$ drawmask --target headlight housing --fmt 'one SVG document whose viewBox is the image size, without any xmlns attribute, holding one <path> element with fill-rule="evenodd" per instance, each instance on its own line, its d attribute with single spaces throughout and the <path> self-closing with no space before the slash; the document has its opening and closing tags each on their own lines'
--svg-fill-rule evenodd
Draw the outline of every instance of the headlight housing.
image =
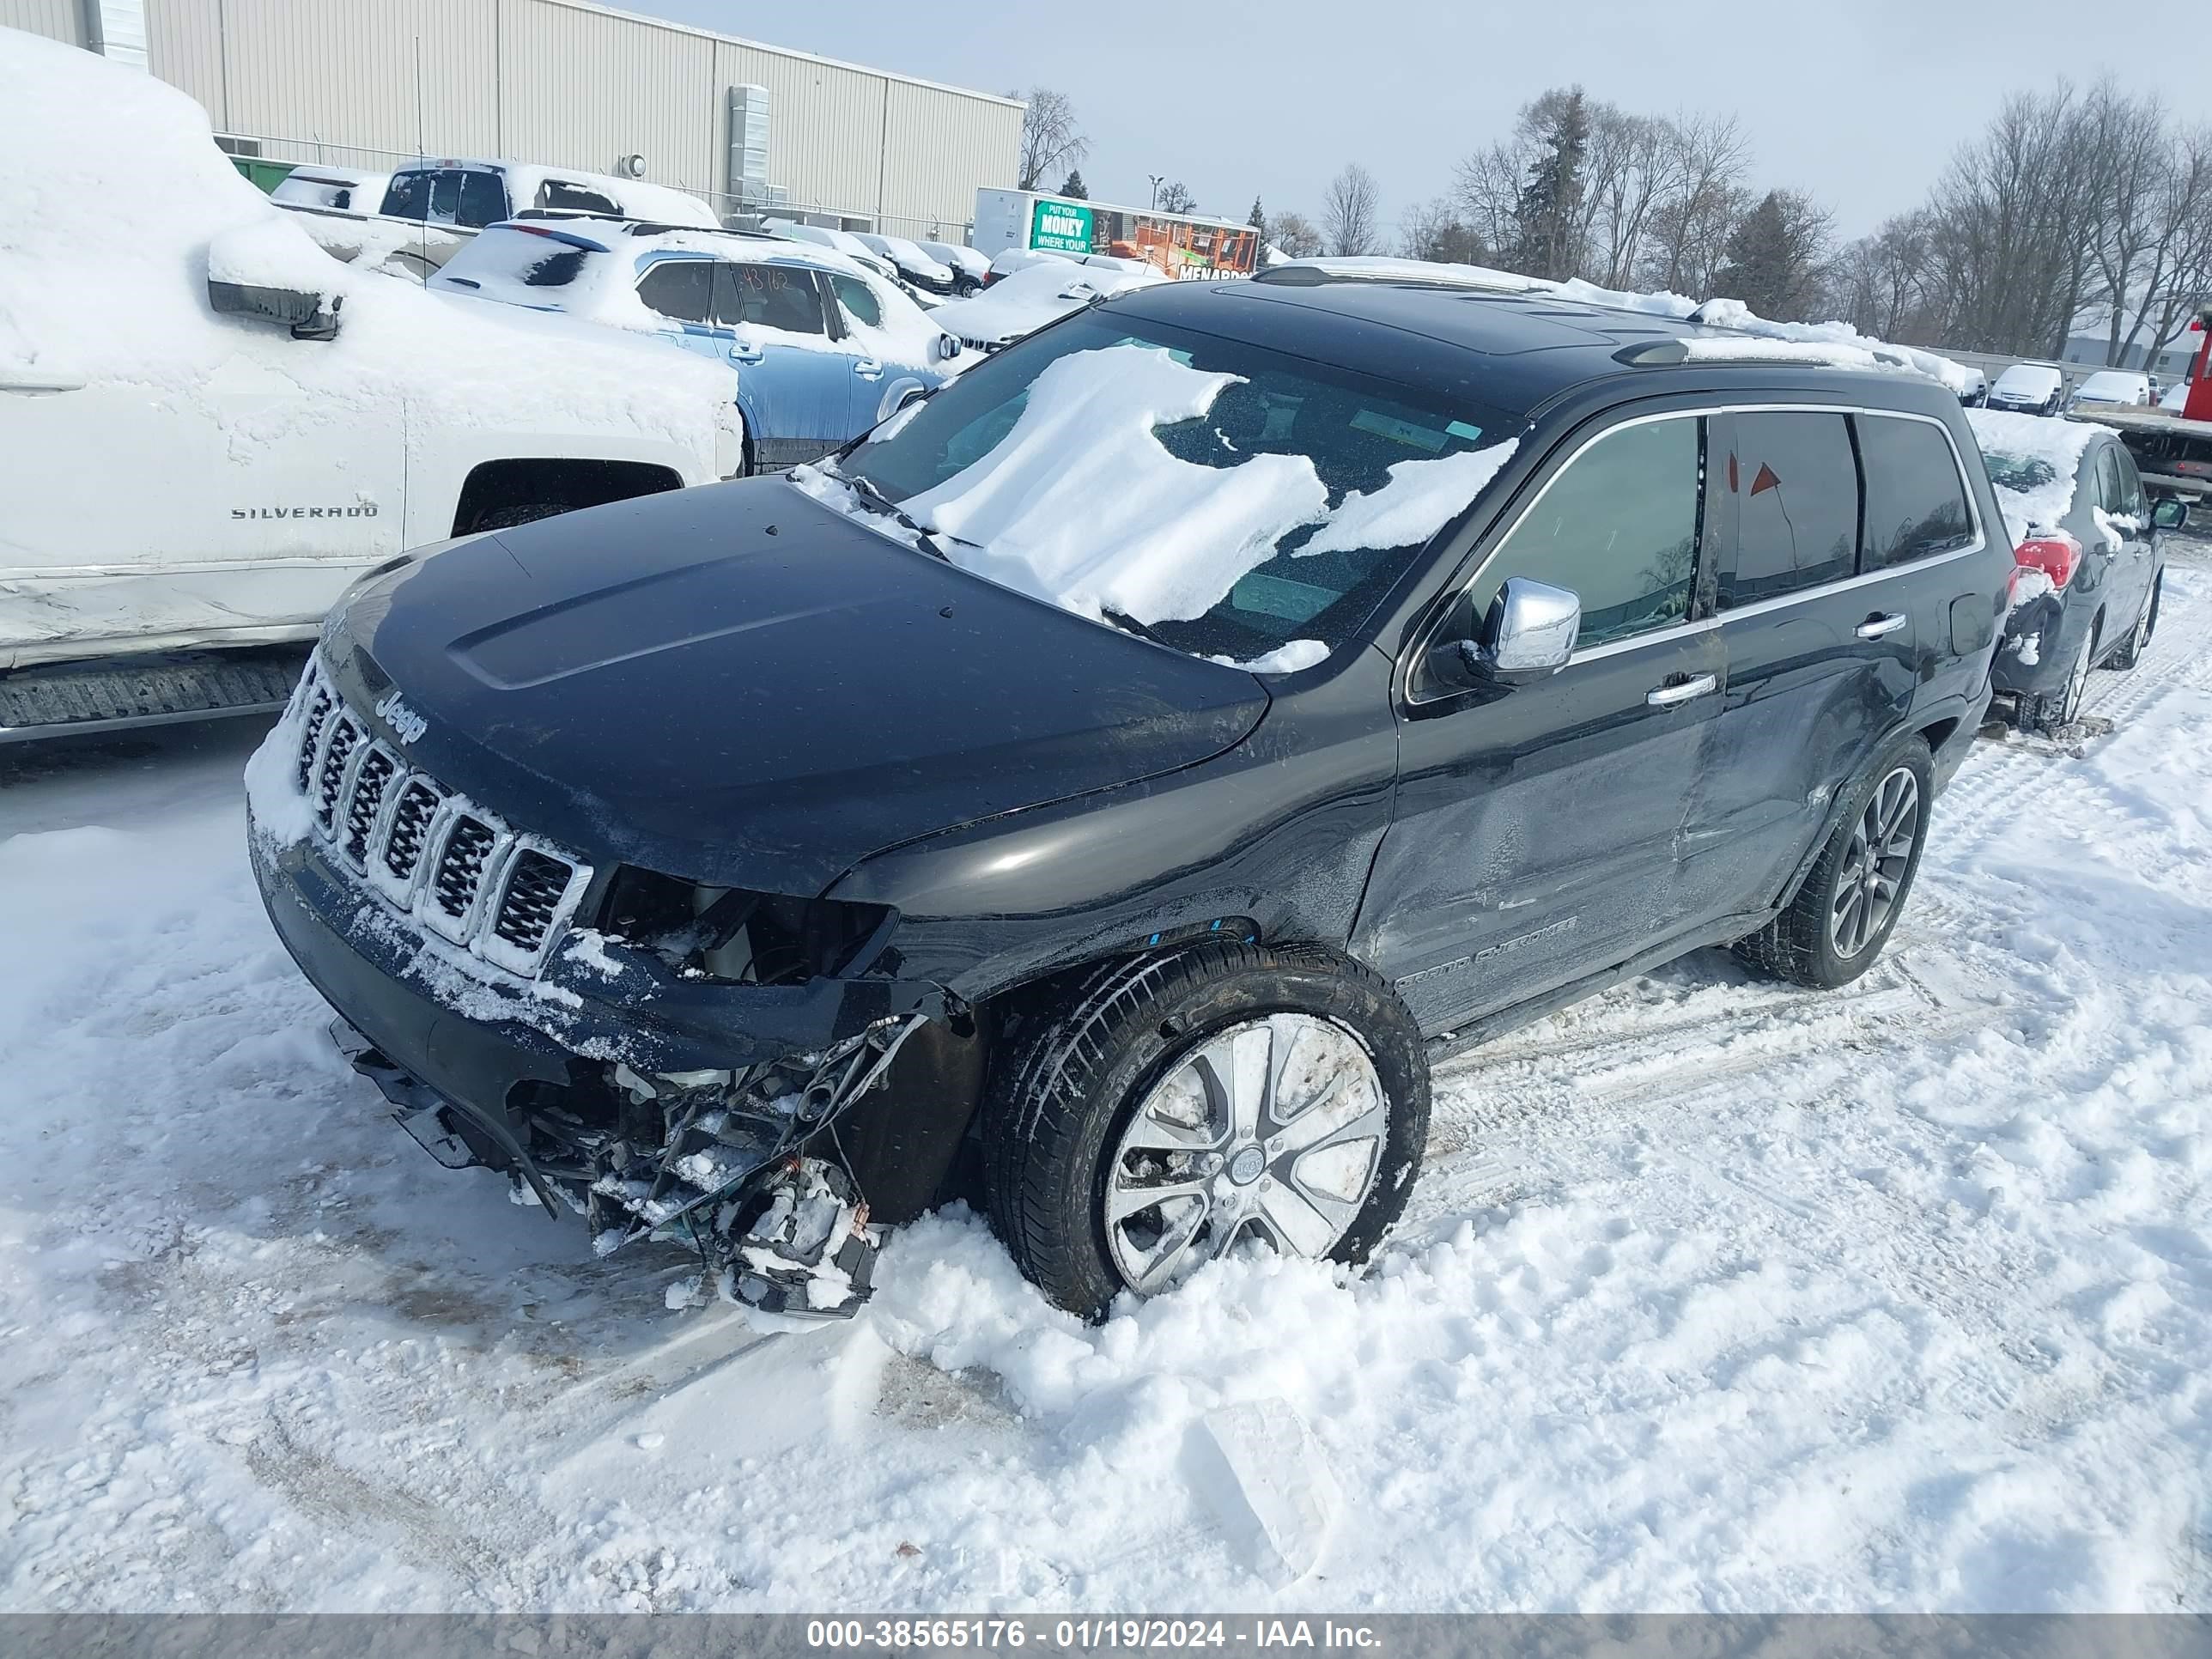
<svg viewBox="0 0 2212 1659">
<path fill-rule="evenodd" d="M 896 913 L 886 906 L 787 896 L 701 884 L 626 866 L 616 872 L 601 912 L 600 929 L 613 938 L 659 956 L 687 978 L 732 984 L 794 985 L 821 977 L 851 977 L 879 965 Z"/>
</svg>

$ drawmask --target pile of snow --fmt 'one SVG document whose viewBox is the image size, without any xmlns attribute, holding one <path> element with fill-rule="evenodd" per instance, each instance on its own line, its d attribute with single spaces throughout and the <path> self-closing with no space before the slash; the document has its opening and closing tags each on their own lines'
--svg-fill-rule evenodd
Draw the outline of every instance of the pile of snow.
<svg viewBox="0 0 2212 1659">
<path fill-rule="evenodd" d="M 2037 530 L 2057 528 L 2071 508 L 2080 462 L 2101 428 L 2094 422 L 2048 418 L 1981 407 L 1965 410 L 1984 456 L 1999 462 L 1990 475 L 2013 544 L 2016 545 Z"/>
<path fill-rule="evenodd" d="M 1097 620 L 1109 608 L 1143 623 L 1201 617 L 1246 573 L 1269 558 L 1281 538 L 1325 512 L 1328 494 L 1310 458 L 1263 453 L 1226 469 L 1190 463 L 1170 453 L 1154 433 L 1158 425 L 1204 416 L 1235 375 L 1204 373 L 1178 362 L 1166 349 L 1129 345 L 1071 354 L 1049 364 L 1030 386 L 1024 409 L 1007 435 L 975 464 L 902 505 L 915 520 L 963 543 L 948 550 L 965 568 Z"/>
<path fill-rule="evenodd" d="M 974 346 L 991 349 L 1024 336 L 1099 299 L 1168 280 L 1149 266 L 1089 263 L 1072 269 L 1069 261 L 1045 257 L 1015 271 L 975 295 L 939 307 L 931 314 L 932 323 Z"/>
<path fill-rule="evenodd" d="M 283 400 L 284 421 L 343 434 L 372 406 L 405 404 L 413 431 L 491 426 L 553 435 L 632 432 L 681 444 L 710 466 L 728 402 L 728 370 L 671 349 L 521 312 L 447 303 L 410 284 L 330 258 L 302 228 L 311 217 L 276 207 L 215 149 L 206 113 L 180 91 L 83 51 L 3 28 L 0 34 L 0 365 L 131 385 L 182 404 L 212 404 L 216 372 L 241 360 L 295 383 L 305 396 Z M 298 342 L 268 323 L 216 314 L 207 295 L 210 273 L 227 282 L 313 291 L 341 301 L 341 332 L 334 342 Z M 201 418 L 237 431 L 213 406 Z"/>
<path fill-rule="evenodd" d="M 1606 289 L 1577 278 L 1557 282 L 1470 264 L 1371 256 L 1319 258 L 1288 263 L 1337 277 L 1439 282 L 1504 293 L 1547 295 L 1607 308 L 1630 310 L 1730 331 L 1805 349 L 1801 355 L 1753 351 L 1739 342 L 1733 352 L 1718 345 L 1699 348 L 1692 341 L 1692 355 L 1711 356 L 1761 355 L 1787 361 L 1852 368 L 1911 371 L 1936 380 L 1955 396 L 1963 396 L 1977 384 L 1977 373 L 1939 354 L 1875 339 L 1839 321 L 1810 324 L 1774 322 L 1759 316 L 1739 301 L 1723 297 L 1699 302 L 1668 291 L 1645 293 Z"/>
</svg>

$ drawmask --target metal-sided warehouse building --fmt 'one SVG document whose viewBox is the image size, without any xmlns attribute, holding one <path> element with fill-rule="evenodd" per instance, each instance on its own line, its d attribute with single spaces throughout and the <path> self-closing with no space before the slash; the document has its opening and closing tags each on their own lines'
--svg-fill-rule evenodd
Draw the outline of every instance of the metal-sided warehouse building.
<svg viewBox="0 0 2212 1659">
<path fill-rule="evenodd" d="M 502 158 L 647 178 L 702 194 L 723 212 L 779 212 L 846 228 L 958 240 L 975 214 L 977 189 L 1015 183 L 1024 106 L 1018 101 L 568 0 L 0 0 L 0 21 L 142 65 L 206 107 L 224 147 L 239 155 L 390 169 L 419 155 Z"/>
</svg>

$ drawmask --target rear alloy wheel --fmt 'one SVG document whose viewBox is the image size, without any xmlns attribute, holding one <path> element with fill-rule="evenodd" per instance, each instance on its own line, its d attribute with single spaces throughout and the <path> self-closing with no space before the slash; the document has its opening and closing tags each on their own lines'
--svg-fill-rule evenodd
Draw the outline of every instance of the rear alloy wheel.
<svg viewBox="0 0 2212 1659">
<path fill-rule="evenodd" d="M 1871 965 L 1897 923 L 1924 848 L 1933 787 L 1932 762 L 1925 742 L 1917 736 L 1901 738 L 1870 769 L 1801 886 L 1782 914 L 1758 933 L 1737 942 L 1733 949 L 1743 961 L 1771 975 L 1816 988 L 1836 988 L 1856 979 Z"/>
<path fill-rule="evenodd" d="M 1107 963 L 1063 985 L 1014 1024 L 984 1106 L 983 1134 L 991 1218 L 1021 1271 L 1062 1307 L 1096 1318 L 1125 1290 L 1148 1296 L 1172 1287 L 1206 1262 L 1255 1242 L 1286 1255 L 1349 1262 L 1364 1261 L 1403 1210 L 1426 1135 L 1429 1086 L 1425 1055 L 1414 1020 L 1387 984 L 1363 966 L 1314 946 L 1211 945 Z"/>
<path fill-rule="evenodd" d="M 2136 667 L 2152 639 L 2156 624 L 2162 581 L 2162 574 L 2155 580 L 2130 638 L 2107 663 L 2106 667 L 2126 672 Z"/>
</svg>

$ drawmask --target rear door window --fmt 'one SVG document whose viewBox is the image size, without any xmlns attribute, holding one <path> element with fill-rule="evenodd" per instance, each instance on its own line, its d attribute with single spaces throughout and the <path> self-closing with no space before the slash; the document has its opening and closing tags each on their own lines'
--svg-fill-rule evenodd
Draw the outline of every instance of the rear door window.
<svg viewBox="0 0 2212 1659">
<path fill-rule="evenodd" d="M 1972 517 L 1955 456 L 1943 428 L 1928 422 L 1873 415 L 1857 416 L 1855 422 L 1865 484 L 1864 524 L 1859 570 L 1876 570 L 1964 548 L 1973 540 Z"/>
<path fill-rule="evenodd" d="M 584 212 L 620 217 L 617 204 L 604 195 L 579 185 L 556 179 L 547 179 L 539 189 L 538 205 L 543 209 Z"/>
<path fill-rule="evenodd" d="M 751 326 L 794 334 L 821 336 L 827 332 L 822 296 L 810 269 L 773 264 L 721 263 L 714 302 L 715 319 L 726 326 Z"/>
<path fill-rule="evenodd" d="M 836 300 L 848 317 L 857 325 L 872 329 L 880 329 L 884 322 L 884 312 L 881 301 L 867 283 L 857 277 L 833 273 L 828 277 Z"/>
<path fill-rule="evenodd" d="M 1732 435 L 1728 454 L 1719 458 L 1720 485 L 1734 500 L 1737 528 L 1732 556 L 1722 561 L 1715 601 L 1722 611 L 1786 595 L 1852 574 L 1859 541 L 1860 495 L 1857 466 L 1844 416 L 1824 412 L 1776 411 L 1737 413 L 1729 422 Z"/>
<path fill-rule="evenodd" d="M 459 172 L 456 224 L 479 228 L 501 221 L 508 217 L 508 204 L 504 185 L 498 174 L 479 171 Z"/>
<path fill-rule="evenodd" d="M 1583 609 L 1577 649 L 1629 638 L 1686 619 L 1690 607 L 1699 536 L 1701 420 L 1686 416 L 1624 426 L 1603 434 L 1565 465 L 1496 550 L 1474 592 L 1476 613 L 1480 617 L 1508 577 L 1522 576 L 1575 592 Z"/>
<path fill-rule="evenodd" d="M 716 263 L 704 258 L 686 259 L 664 259 L 653 264 L 638 283 L 638 299 L 649 308 L 665 317 L 687 322 L 705 323 L 710 316 Z"/>
</svg>

